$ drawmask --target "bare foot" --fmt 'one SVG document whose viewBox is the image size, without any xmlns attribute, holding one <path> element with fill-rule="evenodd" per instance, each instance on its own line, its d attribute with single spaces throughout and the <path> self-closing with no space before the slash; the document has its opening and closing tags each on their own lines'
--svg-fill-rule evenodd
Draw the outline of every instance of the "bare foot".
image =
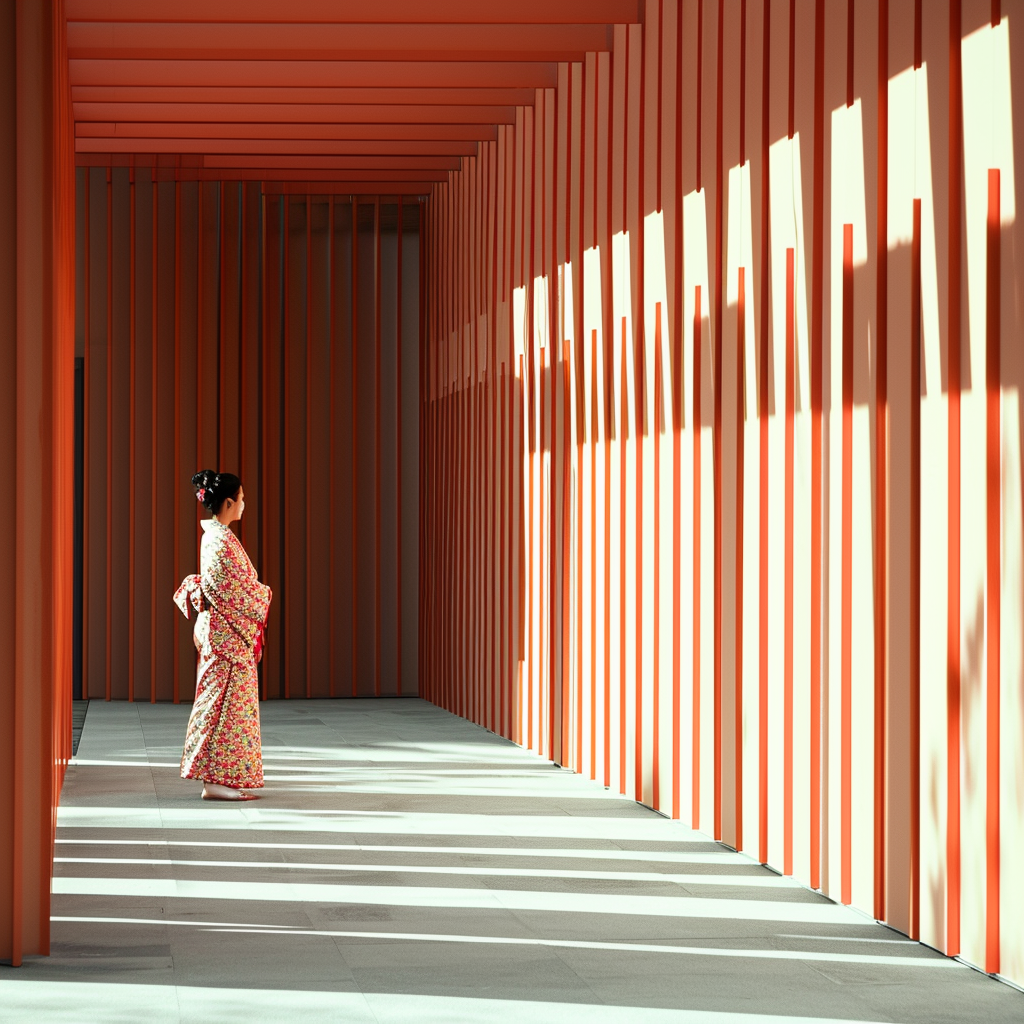
<svg viewBox="0 0 1024 1024">
<path fill-rule="evenodd" d="M 238 801 L 244 801 L 258 799 L 258 797 L 243 790 L 208 782 L 203 784 L 202 799 L 211 800 Z"/>
</svg>

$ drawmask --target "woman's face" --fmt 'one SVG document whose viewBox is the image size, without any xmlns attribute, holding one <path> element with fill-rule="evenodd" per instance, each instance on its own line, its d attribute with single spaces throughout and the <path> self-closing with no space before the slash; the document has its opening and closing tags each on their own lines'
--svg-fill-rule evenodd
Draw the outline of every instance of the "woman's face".
<svg viewBox="0 0 1024 1024">
<path fill-rule="evenodd" d="M 233 499 L 228 499 L 225 503 L 226 522 L 232 522 L 241 519 L 245 507 L 244 494 L 244 488 L 240 488 L 237 496 Z"/>
</svg>

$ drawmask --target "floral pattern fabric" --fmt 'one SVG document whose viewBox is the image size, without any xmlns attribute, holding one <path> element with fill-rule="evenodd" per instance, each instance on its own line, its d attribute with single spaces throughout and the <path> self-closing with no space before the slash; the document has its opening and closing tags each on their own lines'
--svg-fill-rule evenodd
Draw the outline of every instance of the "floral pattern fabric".
<svg viewBox="0 0 1024 1024">
<path fill-rule="evenodd" d="M 192 608 L 198 613 L 193 637 L 199 655 L 195 699 L 188 726 L 181 765 L 181 777 L 238 788 L 259 788 L 263 786 L 256 653 L 262 646 L 272 590 L 260 581 L 242 545 L 230 528 L 213 519 L 202 522 L 205 531 L 200 548 L 200 573 L 184 578 L 173 599 L 187 619 Z"/>
</svg>

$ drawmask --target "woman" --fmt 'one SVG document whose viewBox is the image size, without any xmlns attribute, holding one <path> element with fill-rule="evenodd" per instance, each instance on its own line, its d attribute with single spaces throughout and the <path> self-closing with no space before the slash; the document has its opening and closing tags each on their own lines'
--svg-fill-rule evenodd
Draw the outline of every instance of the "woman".
<svg viewBox="0 0 1024 1024">
<path fill-rule="evenodd" d="M 188 726 L 181 766 L 181 777 L 204 781 L 202 799 L 249 800 L 258 798 L 245 789 L 263 787 L 256 663 L 261 659 L 265 627 L 272 594 L 270 588 L 259 582 L 256 571 L 229 524 L 241 519 L 245 507 L 243 487 L 237 475 L 203 470 L 191 478 L 198 502 L 213 515 L 201 523 L 205 532 L 201 542 L 200 575 L 186 576 L 173 598 L 187 619 L 190 605 L 198 612 L 193 640 L 199 652 L 195 700 Z"/>
</svg>

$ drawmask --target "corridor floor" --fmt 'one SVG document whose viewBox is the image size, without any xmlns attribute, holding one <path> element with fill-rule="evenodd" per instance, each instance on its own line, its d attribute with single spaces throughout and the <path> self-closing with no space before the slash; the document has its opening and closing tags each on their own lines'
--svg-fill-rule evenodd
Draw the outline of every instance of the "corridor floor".
<svg viewBox="0 0 1024 1024">
<path fill-rule="evenodd" d="M 76 759 L 68 771 L 58 818 L 51 958 L 30 958 L 21 969 L 0 968 L 0 1020 L 43 1022 L 360 1022 L 397 1024 L 475 1022 L 538 1022 L 731 1024 L 799 1020 L 1009 1024 L 1024 1021 L 1024 996 L 792 883 L 691 831 L 418 699 L 278 702 L 262 705 L 267 786 L 262 800 L 238 806 L 199 801 L 199 786 L 178 778 L 178 759 L 188 713 L 186 706 L 92 702 Z"/>
</svg>

